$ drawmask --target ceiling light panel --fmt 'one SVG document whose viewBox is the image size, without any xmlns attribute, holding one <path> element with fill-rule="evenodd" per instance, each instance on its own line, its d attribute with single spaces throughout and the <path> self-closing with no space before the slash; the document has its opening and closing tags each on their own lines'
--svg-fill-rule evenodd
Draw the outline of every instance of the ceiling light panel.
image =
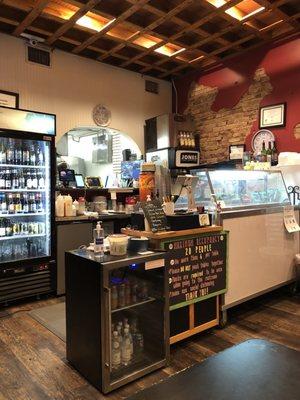
<svg viewBox="0 0 300 400">
<path fill-rule="evenodd" d="M 174 56 L 185 51 L 185 48 L 183 48 L 177 45 L 171 43 L 167 43 L 167 44 L 155 49 L 155 52 L 165 55 L 169 57 Z"/>
</svg>

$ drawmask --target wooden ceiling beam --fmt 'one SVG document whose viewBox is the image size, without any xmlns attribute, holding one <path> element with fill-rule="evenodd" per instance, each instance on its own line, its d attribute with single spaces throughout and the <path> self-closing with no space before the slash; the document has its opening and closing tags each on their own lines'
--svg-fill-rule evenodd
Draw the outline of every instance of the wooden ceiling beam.
<svg viewBox="0 0 300 400">
<path fill-rule="evenodd" d="M 190 46 L 190 49 L 196 49 L 201 46 L 207 43 L 228 32 L 231 32 L 239 28 L 247 22 L 255 18 L 255 15 L 254 15 L 241 21 L 236 20 L 235 26 L 229 26 L 205 39 L 201 40 Z M 237 44 L 242 43 L 249 40 L 254 37 L 257 37 L 257 31 L 252 28 L 248 36 L 243 40 L 243 39 L 233 42 Z M 216 55 L 223 52 L 227 49 L 234 47 L 231 43 L 222 48 L 209 53 L 209 55 Z M 291 0 L 276 0 L 271 6 L 271 10 L 275 9 L 281 5 L 286 2 Z M 154 65 L 162 65 L 165 61 L 160 61 Z M 143 72 L 147 72 L 146 68 Z M 240 50 L 243 51 L 243 49 Z"/>
<path fill-rule="evenodd" d="M 53 33 L 46 30 L 35 27 L 30 27 L 30 30 L 37 34 L 48 36 L 50 37 Z M 69 37 L 62 36 L 58 39 L 60 40 L 73 45 L 76 46 L 80 45 L 81 42 L 77 40 L 69 38 Z M 6 23 L 6 24 L 14 26 L 18 26 L 19 24 L 17 21 L 13 20 L 3 17 L 0 16 L 0 22 Z M 100 54 L 102 54 L 106 52 L 106 51 L 97 47 L 91 45 L 87 47 L 89 49 Z M 123 61 L 125 61 L 129 59 L 130 58 L 119 54 L 115 54 L 114 57 Z M 142 67 L 146 67 L 151 65 L 147 63 L 139 60 L 139 61 L 135 62 Z M 167 69 L 166 69 L 162 67 L 155 68 L 159 71 L 163 72 L 167 72 Z M 97 58 L 93 60 L 97 61 Z"/>
<path fill-rule="evenodd" d="M 57 30 L 54 34 L 47 39 L 46 43 L 47 45 L 51 45 L 76 24 L 76 22 L 88 12 L 92 10 L 101 0 L 89 0 L 89 1 L 75 12 L 70 19 L 66 22 L 59 28 Z"/>
<path fill-rule="evenodd" d="M 186 28 L 175 34 L 170 36 L 168 39 L 163 42 L 151 47 L 145 51 L 140 55 L 133 58 L 132 61 L 133 62 L 140 58 L 141 58 L 150 53 L 154 51 L 160 47 L 170 42 L 172 43 L 180 37 L 189 32 L 192 31 L 210 20 L 238 3 L 242 0 L 229 0 L 226 4 L 218 8 L 216 8 L 212 11 L 193 24 L 190 25 L 190 27 Z M 120 66 L 125 67 L 129 65 L 128 61 Z M 208 55 L 203 52 L 199 52 L 206 56 Z M 171 57 L 166 57 L 166 63 L 169 58 Z M 187 46 L 189 50 L 192 46 Z M 182 44 L 181 47 L 187 47 Z"/>
<path fill-rule="evenodd" d="M 223 62 L 230 59 L 248 52 L 252 50 L 265 44 L 270 43 L 274 40 L 274 37 L 269 37 L 268 39 L 263 42 L 254 45 L 239 52 L 224 58 L 222 61 Z M 183 66 L 179 66 L 167 72 L 160 75 L 159 78 L 164 78 L 173 74 L 173 73 L 177 73 L 184 68 Z M 296 15 L 289 17 L 288 16 L 284 22 L 288 22 L 292 20 L 294 20 L 300 17 L 300 13 L 297 13 Z M 298 32 L 298 28 L 291 28 L 291 32 L 289 33 L 289 37 L 290 36 L 296 32 Z M 284 37 L 285 36 L 281 34 L 275 38 L 278 40 L 282 37 Z M 209 68 L 211 68 L 216 66 L 218 65 L 214 65 Z M 241 40 L 237 41 L 241 43 Z M 204 71 L 203 69 L 202 72 Z"/>
<path fill-rule="evenodd" d="M 172 17 L 172 22 L 184 28 L 187 28 L 191 26 L 191 23 L 188 22 L 182 19 L 177 16 Z M 166 14 L 167 13 L 151 5 L 147 4 L 145 7 L 146 10 L 148 10 L 154 14 L 159 15 L 157 16 L 162 16 Z M 211 34 L 200 27 L 193 29 L 194 33 L 198 34 L 201 38 L 206 37 Z M 223 38 L 220 37 L 216 40 L 222 45 L 227 45 L 231 42 Z M 126 1 L 132 2 L 135 0 L 128 0 Z"/>
<path fill-rule="evenodd" d="M 49 2 L 51 0 L 38 0 L 35 5 L 33 9 L 29 12 L 25 18 L 16 28 L 13 33 L 14 36 L 20 36 L 28 26 L 30 26 L 34 20 L 38 17 Z M 2 2 L 1 0 L 0 3 Z"/>
<path fill-rule="evenodd" d="M 77 54 L 79 53 L 84 49 L 102 37 L 110 30 L 121 22 L 125 21 L 126 19 L 132 15 L 137 11 L 142 8 L 145 4 L 149 2 L 151 0 L 140 0 L 136 2 L 135 2 L 133 6 L 128 9 L 119 16 L 110 24 L 105 27 L 100 32 L 95 34 L 82 43 L 73 50 L 73 53 Z"/>
<path fill-rule="evenodd" d="M 137 33 L 125 41 L 108 52 L 107 55 L 102 57 L 101 60 L 103 60 L 110 55 L 115 53 L 130 44 L 135 40 L 142 36 L 143 34 L 148 33 L 152 35 L 161 39 L 162 42 L 168 40 L 167 38 L 152 31 L 164 22 L 174 17 L 178 13 L 191 4 L 193 0 L 184 0 L 181 4 L 159 18 L 145 28 L 140 28 Z M 143 47 L 140 47 L 142 52 Z M 180 46 L 184 46 L 181 43 Z"/>
<path fill-rule="evenodd" d="M 291 0 L 279 0 L 277 3 L 276 10 L 278 15 L 284 19 L 288 18 L 289 16 L 279 9 L 277 8 L 287 3 L 291 2 Z M 257 0 L 255 1 L 261 5 L 261 6 L 265 7 L 266 11 L 275 9 L 274 4 L 275 3 L 272 3 L 268 0 Z M 300 28 L 300 24 L 295 20 L 289 20 L 288 24 L 292 27 L 295 28 Z"/>
</svg>

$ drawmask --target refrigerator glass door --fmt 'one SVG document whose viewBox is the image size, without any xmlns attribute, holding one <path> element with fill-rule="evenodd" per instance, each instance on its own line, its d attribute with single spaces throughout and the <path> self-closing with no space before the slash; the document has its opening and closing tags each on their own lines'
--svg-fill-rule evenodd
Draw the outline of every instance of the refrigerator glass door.
<svg viewBox="0 0 300 400">
<path fill-rule="evenodd" d="M 108 313 L 104 327 L 106 340 L 106 357 L 106 389 L 118 387 L 132 380 L 138 372 L 141 376 L 158 363 L 166 359 L 166 333 L 164 313 L 165 309 L 164 286 L 164 268 L 160 267 L 148 270 L 144 264 L 133 264 L 129 266 L 111 270 L 106 278 L 107 311 Z"/>
<path fill-rule="evenodd" d="M 51 255 L 51 143 L 47 141 L 0 137 L 0 262 L 2 263 L 47 257 Z"/>
</svg>

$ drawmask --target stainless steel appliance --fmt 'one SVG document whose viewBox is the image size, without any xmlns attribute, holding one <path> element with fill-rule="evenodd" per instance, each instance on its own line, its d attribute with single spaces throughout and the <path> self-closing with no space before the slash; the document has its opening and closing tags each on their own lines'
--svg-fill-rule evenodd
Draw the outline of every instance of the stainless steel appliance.
<svg viewBox="0 0 300 400">
<path fill-rule="evenodd" d="M 146 120 L 144 133 L 145 151 L 147 152 L 159 149 L 168 148 L 174 148 L 179 147 L 179 137 L 181 133 L 190 134 L 194 135 L 196 130 L 194 122 L 191 116 L 187 115 L 175 114 L 164 114 Z M 195 143 L 198 148 L 200 143 Z"/>
<path fill-rule="evenodd" d="M 55 290 L 54 201 L 55 167 L 55 115 L 36 112 L 0 107 L 0 254 L 0 303 L 35 295 L 51 292 Z"/>
</svg>

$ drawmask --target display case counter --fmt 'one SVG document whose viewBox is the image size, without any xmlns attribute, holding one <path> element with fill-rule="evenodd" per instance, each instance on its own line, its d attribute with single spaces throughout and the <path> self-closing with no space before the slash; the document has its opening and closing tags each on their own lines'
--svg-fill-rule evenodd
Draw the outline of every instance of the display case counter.
<svg viewBox="0 0 300 400">
<path fill-rule="evenodd" d="M 284 285 L 290 284 L 295 280 L 294 257 L 299 251 L 299 233 L 288 233 L 285 228 L 283 218 L 285 205 L 291 205 L 284 180 L 280 171 L 245 171 L 233 170 L 203 171 L 199 170 L 194 172 L 199 178 L 196 194 L 197 204 L 204 204 L 208 210 L 215 212 L 217 202 L 221 205 L 220 223 L 226 231 L 230 231 L 229 245 L 228 292 L 222 297 L 223 323 L 226 323 L 226 310 L 238 304 Z M 299 221 L 299 212 L 296 208 L 295 214 Z"/>
<path fill-rule="evenodd" d="M 166 365 L 169 357 L 169 325 L 167 285 L 166 271 L 164 267 L 165 259 L 165 252 L 150 252 L 146 255 L 135 254 L 122 257 L 106 255 L 102 259 L 85 250 L 78 250 L 66 253 L 66 297 L 67 359 L 79 372 L 97 388 L 106 393 Z"/>
</svg>

